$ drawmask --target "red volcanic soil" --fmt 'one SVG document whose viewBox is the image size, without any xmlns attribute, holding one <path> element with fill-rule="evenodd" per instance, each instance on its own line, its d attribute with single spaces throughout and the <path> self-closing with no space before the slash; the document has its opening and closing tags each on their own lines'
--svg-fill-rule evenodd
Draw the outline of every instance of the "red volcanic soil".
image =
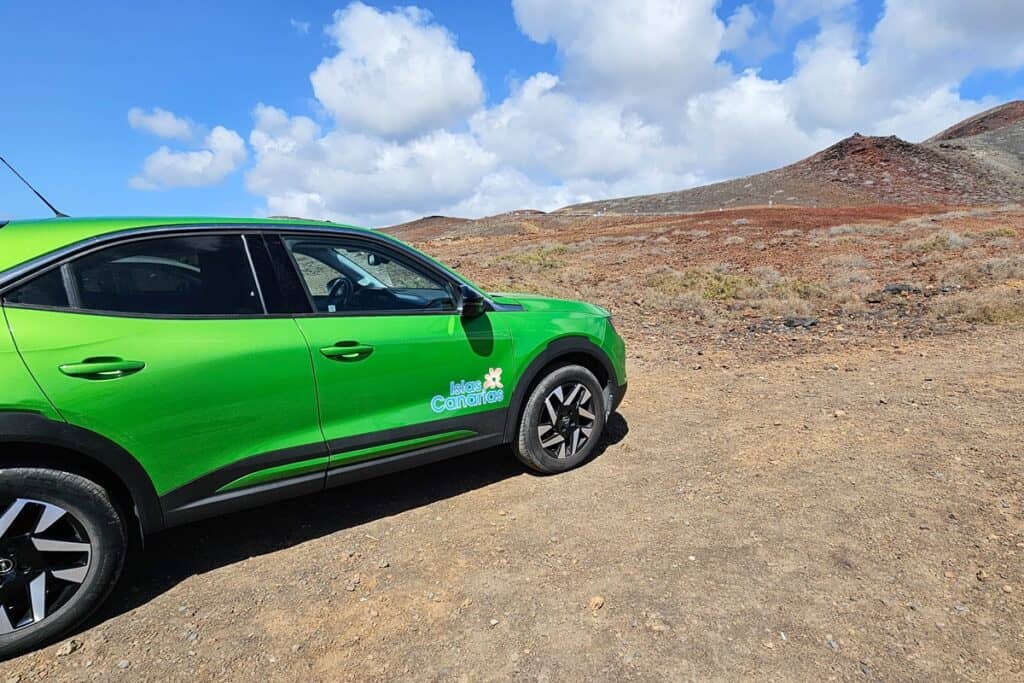
<svg viewBox="0 0 1024 683">
<path fill-rule="evenodd" d="M 1024 119 L 1024 101 L 1018 100 L 988 110 L 960 122 L 931 138 L 927 142 L 945 141 L 968 137 L 1003 128 Z"/>
</svg>

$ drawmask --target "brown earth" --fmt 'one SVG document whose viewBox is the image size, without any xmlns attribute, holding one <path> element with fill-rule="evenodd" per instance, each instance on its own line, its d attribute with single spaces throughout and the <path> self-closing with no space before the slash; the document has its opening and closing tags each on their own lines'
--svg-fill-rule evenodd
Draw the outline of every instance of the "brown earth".
<svg viewBox="0 0 1024 683">
<path fill-rule="evenodd" d="M 963 121 L 930 138 L 928 142 L 946 141 L 961 138 L 965 138 L 1003 128 L 1024 119 L 1024 101 L 1013 101 L 978 114 Z"/>
<path fill-rule="evenodd" d="M 530 290 L 585 298 L 610 307 L 630 349 L 630 390 L 600 455 L 579 470 L 551 478 L 528 475 L 505 450 L 490 451 L 326 494 L 176 529 L 153 538 L 131 567 L 118 594 L 84 629 L 59 643 L 0 665 L 0 680 L 423 680 L 932 679 L 1006 680 L 1024 677 L 1024 467 L 1022 347 L 1024 343 L 1024 209 L 892 206 L 839 209 L 752 209 L 663 217 L 509 215 L 467 234 L 437 218 L 402 233 L 490 288 Z"/>
</svg>

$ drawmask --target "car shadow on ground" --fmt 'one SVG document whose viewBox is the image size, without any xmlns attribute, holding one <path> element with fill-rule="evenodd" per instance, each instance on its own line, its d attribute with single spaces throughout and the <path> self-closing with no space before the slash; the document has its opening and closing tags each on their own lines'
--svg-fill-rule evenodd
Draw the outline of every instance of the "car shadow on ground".
<svg viewBox="0 0 1024 683">
<path fill-rule="evenodd" d="M 514 477 L 531 475 L 516 459 L 508 447 L 498 447 L 324 492 L 171 529 L 147 539 L 146 547 L 132 554 L 119 585 L 109 600 L 82 628 L 89 628 L 147 603 L 193 575 L 202 574 L 252 557 L 271 553 L 378 519 L 434 503 Z M 627 421 L 616 412 L 610 417 L 602 440 L 588 465 L 601 456 L 608 447 L 622 441 L 629 432 Z"/>
</svg>

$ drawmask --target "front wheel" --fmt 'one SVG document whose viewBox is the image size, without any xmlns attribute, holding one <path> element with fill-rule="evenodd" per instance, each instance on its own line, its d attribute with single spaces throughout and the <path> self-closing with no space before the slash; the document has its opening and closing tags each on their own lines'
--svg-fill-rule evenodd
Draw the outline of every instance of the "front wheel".
<svg viewBox="0 0 1024 683">
<path fill-rule="evenodd" d="M 539 382 L 528 397 L 520 422 L 517 441 L 514 445 L 517 457 L 528 467 L 538 472 L 548 474 L 566 471 L 584 462 L 594 451 L 604 430 L 606 415 L 605 395 L 596 377 L 586 368 L 576 365 L 566 365 L 553 370 Z"/>
<path fill-rule="evenodd" d="M 114 586 L 123 565 L 127 547 L 123 521 L 105 490 L 94 482 L 72 473 L 40 468 L 0 468 L 0 660 L 43 644 L 79 624 L 96 609 Z"/>
</svg>

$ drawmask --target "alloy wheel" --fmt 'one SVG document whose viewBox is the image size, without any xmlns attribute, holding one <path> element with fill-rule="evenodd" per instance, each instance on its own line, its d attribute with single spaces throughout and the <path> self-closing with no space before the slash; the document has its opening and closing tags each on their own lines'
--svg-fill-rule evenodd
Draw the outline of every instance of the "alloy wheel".
<svg viewBox="0 0 1024 683">
<path fill-rule="evenodd" d="M 93 555 L 92 545 L 83 525 L 68 511 L 54 504 L 26 498 L 0 499 L 0 619 L 0 635 L 32 626 L 56 612 L 74 596 L 87 577 Z"/>
<path fill-rule="evenodd" d="M 552 390 L 545 399 L 537 430 L 541 445 L 548 454 L 557 459 L 568 458 L 578 453 L 589 441 L 593 433 L 596 419 L 593 407 L 593 393 L 580 382 L 571 382 L 559 386 Z"/>
</svg>

